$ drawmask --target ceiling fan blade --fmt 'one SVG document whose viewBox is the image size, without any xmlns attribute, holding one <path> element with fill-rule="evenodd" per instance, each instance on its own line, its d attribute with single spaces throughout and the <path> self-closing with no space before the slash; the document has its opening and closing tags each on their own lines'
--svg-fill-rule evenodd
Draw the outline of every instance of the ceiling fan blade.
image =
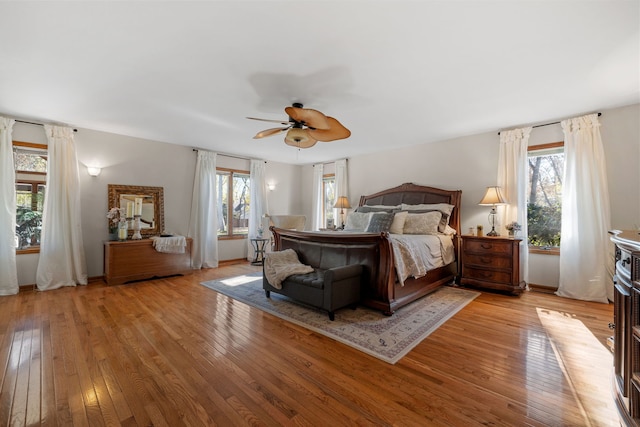
<svg viewBox="0 0 640 427">
<path fill-rule="evenodd" d="M 298 148 L 309 148 L 315 145 L 317 141 L 311 137 L 310 137 L 308 129 L 294 128 L 290 129 L 285 138 L 285 144 Z"/>
<path fill-rule="evenodd" d="M 248 119 L 262 121 L 266 122 L 279 123 L 283 125 L 287 125 L 291 123 L 289 121 L 279 120 L 275 120 L 258 118 L 250 117 L 245 117 Z"/>
<path fill-rule="evenodd" d="M 284 132 L 290 129 L 289 127 L 284 127 L 286 128 L 275 128 L 267 129 L 257 133 L 253 138 L 254 139 L 258 139 L 274 135 L 280 133 Z"/>
<path fill-rule="evenodd" d="M 327 116 L 317 110 L 293 107 L 286 107 L 285 111 L 291 118 L 297 122 L 303 123 L 306 126 L 311 127 L 317 129 L 329 129 L 330 125 L 327 120 Z"/>
<path fill-rule="evenodd" d="M 327 120 L 330 125 L 330 128 L 326 130 L 319 129 L 313 130 L 309 129 L 308 132 L 311 138 L 316 140 L 325 142 L 348 138 L 351 134 L 350 130 L 345 127 L 336 119 L 332 117 L 326 116 Z"/>
</svg>

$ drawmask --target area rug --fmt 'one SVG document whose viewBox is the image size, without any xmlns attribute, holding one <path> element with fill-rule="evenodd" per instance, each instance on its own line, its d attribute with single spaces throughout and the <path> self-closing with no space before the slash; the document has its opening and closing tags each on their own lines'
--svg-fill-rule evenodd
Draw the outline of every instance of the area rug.
<svg viewBox="0 0 640 427">
<path fill-rule="evenodd" d="M 472 291 L 446 286 L 398 310 L 391 316 L 386 316 L 379 311 L 360 306 L 354 310 L 347 307 L 335 312 L 335 320 L 330 322 L 327 312 L 297 302 L 287 297 L 271 292 L 271 298 L 266 298 L 262 285 L 262 273 L 255 273 L 219 280 L 203 282 L 201 284 L 211 289 L 288 321 L 329 337 L 393 365 L 430 334 L 480 294 Z"/>
</svg>

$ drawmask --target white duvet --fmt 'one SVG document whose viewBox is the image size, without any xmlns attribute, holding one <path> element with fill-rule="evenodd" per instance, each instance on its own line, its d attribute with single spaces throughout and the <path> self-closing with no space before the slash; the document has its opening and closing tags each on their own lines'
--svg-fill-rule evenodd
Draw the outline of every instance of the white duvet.
<svg viewBox="0 0 640 427">
<path fill-rule="evenodd" d="M 390 234 L 390 240 L 392 245 L 396 270 L 399 282 L 403 285 L 405 280 L 410 277 L 420 277 L 426 275 L 430 270 L 447 265 L 455 260 L 454 246 L 451 236 L 447 235 L 410 235 Z"/>
</svg>

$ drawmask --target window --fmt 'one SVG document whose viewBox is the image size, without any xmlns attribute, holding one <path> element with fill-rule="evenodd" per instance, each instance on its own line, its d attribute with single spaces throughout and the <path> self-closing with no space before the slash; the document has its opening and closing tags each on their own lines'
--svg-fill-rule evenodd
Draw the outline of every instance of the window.
<svg viewBox="0 0 640 427">
<path fill-rule="evenodd" d="M 333 207 L 336 201 L 335 196 L 335 174 L 323 175 L 322 192 L 323 190 L 323 209 L 322 207 L 323 217 L 321 223 L 326 227 L 330 228 L 335 225 L 334 211 Z"/>
<path fill-rule="evenodd" d="M 38 252 L 41 237 L 43 204 L 46 190 L 47 155 L 47 146 L 43 144 L 37 144 L 15 141 L 13 142 L 14 164 L 16 172 L 16 238 L 18 253 Z"/>
<path fill-rule="evenodd" d="M 218 201 L 218 215 L 219 219 L 218 234 L 219 237 L 235 238 L 245 238 L 248 234 L 248 227 L 250 207 L 250 173 L 246 171 L 218 168 L 216 175 L 216 181 Z"/>
<path fill-rule="evenodd" d="M 547 250 L 559 247 L 561 238 L 562 190 L 562 182 L 564 170 L 564 148 L 562 142 L 529 147 L 528 159 L 529 165 L 529 177 L 527 211 L 528 240 L 529 246 Z"/>
</svg>

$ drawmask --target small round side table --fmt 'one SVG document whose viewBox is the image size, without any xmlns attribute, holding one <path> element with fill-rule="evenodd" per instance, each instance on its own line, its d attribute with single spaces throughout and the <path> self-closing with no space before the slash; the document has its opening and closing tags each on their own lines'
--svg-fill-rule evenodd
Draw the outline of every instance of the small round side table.
<svg viewBox="0 0 640 427">
<path fill-rule="evenodd" d="M 263 265 L 265 250 L 266 244 L 271 239 L 259 238 L 252 238 L 250 240 L 254 249 L 255 253 L 255 257 L 251 264 L 254 265 Z"/>
</svg>

